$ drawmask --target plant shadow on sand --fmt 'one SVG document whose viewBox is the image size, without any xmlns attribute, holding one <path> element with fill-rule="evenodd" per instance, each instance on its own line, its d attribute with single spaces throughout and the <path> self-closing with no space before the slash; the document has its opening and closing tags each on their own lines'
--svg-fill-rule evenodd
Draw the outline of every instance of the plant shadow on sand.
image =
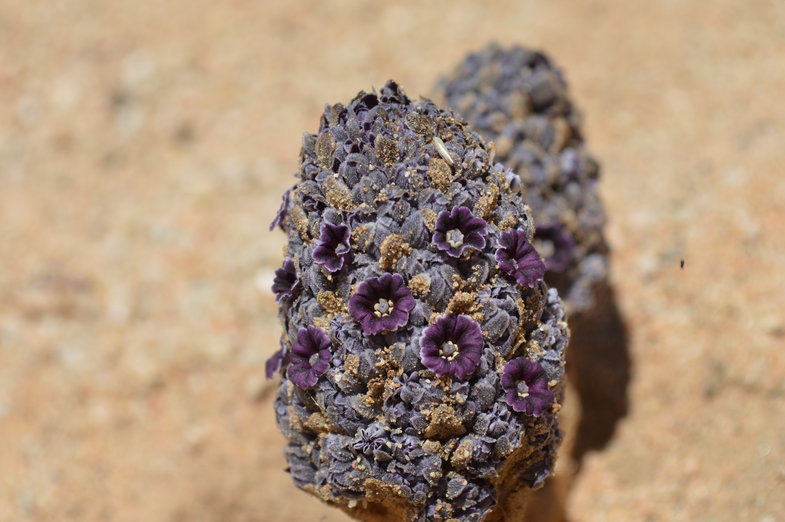
<svg viewBox="0 0 785 522">
<path fill-rule="evenodd" d="M 567 406 L 572 415 L 565 422 L 567 430 L 565 443 L 562 448 L 560 458 L 567 460 L 567 465 L 558 470 L 533 497 L 527 507 L 525 520 L 532 522 L 548 522 L 567 521 L 566 506 L 571 487 L 581 470 L 584 458 L 589 452 L 601 450 L 611 441 L 619 423 L 627 414 L 629 406 L 628 389 L 632 373 L 632 362 L 629 349 L 630 333 L 624 318 L 617 305 L 616 292 L 612 284 L 606 281 L 596 287 L 596 301 L 592 310 L 569 317 L 571 336 L 567 351 L 567 370 L 569 386 L 572 390 L 570 400 L 578 402 Z"/>
</svg>

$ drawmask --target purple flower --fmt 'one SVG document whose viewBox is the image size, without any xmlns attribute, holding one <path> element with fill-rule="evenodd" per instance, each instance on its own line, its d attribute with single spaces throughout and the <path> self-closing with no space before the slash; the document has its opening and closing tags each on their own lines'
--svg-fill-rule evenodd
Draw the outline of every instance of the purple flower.
<svg viewBox="0 0 785 522">
<path fill-rule="evenodd" d="M 395 330 L 407 323 L 409 318 L 409 314 L 415 306 L 415 302 L 410 290 L 405 284 L 401 275 L 385 273 L 381 277 L 368 279 L 361 283 L 357 291 L 349 300 L 349 312 L 361 325 L 368 334 L 377 334 L 385 330 Z"/>
<path fill-rule="evenodd" d="M 321 225 L 320 236 L 320 240 L 313 253 L 313 257 L 314 261 L 323 265 L 329 272 L 335 272 L 339 270 L 344 266 L 345 258 L 351 251 L 350 242 L 350 237 L 351 233 L 349 227 L 343 224 L 335 225 L 329 223 L 325 223 Z"/>
<path fill-rule="evenodd" d="M 445 251 L 451 257 L 461 257 L 468 248 L 472 248 L 480 250 L 486 246 L 486 222 L 474 216 L 468 207 L 459 206 L 453 208 L 449 213 L 445 210 L 440 213 L 437 218 L 433 235 L 433 241 L 439 250 Z"/>
<path fill-rule="evenodd" d="M 425 329 L 421 342 L 421 359 L 424 365 L 435 373 L 440 376 L 450 375 L 460 380 L 467 378 L 475 369 L 480 361 L 483 345 L 482 333 L 478 324 L 467 316 L 449 314 L 438 318 L 434 324 Z"/>
<path fill-rule="evenodd" d="M 276 270 L 272 290 L 276 294 L 275 301 L 279 302 L 284 299 L 292 296 L 299 281 L 299 277 L 293 261 L 290 257 L 284 259 L 282 267 Z"/>
<path fill-rule="evenodd" d="M 277 213 L 275 218 L 268 229 L 271 231 L 277 226 L 281 226 L 283 231 L 283 227 L 282 223 L 287 214 L 290 200 L 290 191 L 293 189 L 289 189 L 285 191 L 283 196 L 281 205 Z"/>
<path fill-rule="evenodd" d="M 500 384 L 506 392 L 506 401 L 516 412 L 523 412 L 528 415 L 539 416 L 553 403 L 555 396 L 548 388 L 548 377 L 538 362 L 523 357 L 519 357 L 512 360 L 504 366 Z"/>
<path fill-rule="evenodd" d="M 276 351 L 266 362 L 265 367 L 266 379 L 272 379 L 277 372 L 280 368 L 282 364 L 283 358 L 283 348 Z"/>
<path fill-rule="evenodd" d="M 526 241 L 526 232 L 520 228 L 502 233 L 498 243 L 502 246 L 496 252 L 496 259 L 501 270 L 514 277 L 521 286 L 534 287 L 536 281 L 543 278 L 545 271 L 545 265 L 532 245 Z"/>
<path fill-rule="evenodd" d="M 291 381 L 302 388 L 313 386 L 328 369 L 331 356 L 330 348 L 331 342 L 326 333 L 320 328 L 312 326 L 302 328 L 298 331 L 297 340 L 292 347 L 291 362 L 288 371 L 288 376 Z"/>
<path fill-rule="evenodd" d="M 537 225 L 535 233 L 535 242 L 542 242 L 544 247 L 539 249 L 545 258 L 545 266 L 548 271 L 560 272 L 566 269 L 570 263 L 575 245 L 574 237 L 559 223 L 553 223 L 545 225 Z"/>
</svg>

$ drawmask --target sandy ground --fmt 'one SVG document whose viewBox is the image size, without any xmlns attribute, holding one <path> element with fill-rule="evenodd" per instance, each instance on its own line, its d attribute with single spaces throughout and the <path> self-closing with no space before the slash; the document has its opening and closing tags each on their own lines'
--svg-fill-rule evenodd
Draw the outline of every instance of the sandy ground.
<svg viewBox="0 0 785 522">
<path fill-rule="evenodd" d="M 263 361 L 275 350 L 279 331 L 270 283 L 282 256 L 283 234 L 266 230 L 296 167 L 302 132 L 316 130 L 323 103 L 344 101 L 393 77 L 413 96 L 428 93 L 435 77 L 489 39 L 544 48 L 566 70 L 572 93 L 583 110 L 589 146 L 602 164 L 616 290 L 630 329 L 633 379 L 629 389 L 630 411 L 606 449 L 588 455 L 567 507 L 574 521 L 613 520 L 785 521 L 785 240 L 782 205 L 785 200 L 785 2 L 764 0 L 479 2 L 437 0 L 380 3 L 169 0 L 160 2 L 0 1 L 0 519 L 50 521 L 342 521 L 345 516 L 298 491 L 283 471 L 283 440 L 272 421 L 271 384 L 264 381 Z"/>
</svg>

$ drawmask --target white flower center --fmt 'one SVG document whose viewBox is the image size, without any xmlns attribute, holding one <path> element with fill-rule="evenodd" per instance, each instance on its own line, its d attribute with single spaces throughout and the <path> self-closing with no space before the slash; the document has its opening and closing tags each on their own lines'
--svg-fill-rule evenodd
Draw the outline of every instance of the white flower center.
<svg viewBox="0 0 785 522">
<path fill-rule="evenodd" d="M 517 385 L 516 389 L 518 397 L 523 398 L 525 398 L 529 396 L 529 388 L 525 381 L 520 381 Z"/>
<path fill-rule="evenodd" d="M 319 352 L 318 352 L 311 355 L 308 360 L 310 367 L 314 367 L 319 360 L 320 359 L 319 354 Z"/>
<path fill-rule="evenodd" d="M 463 245 L 464 236 L 462 232 L 458 229 L 450 229 L 446 234 L 446 239 L 448 244 L 453 248 L 457 248 Z"/>
<path fill-rule="evenodd" d="M 459 352 L 459 346 L 452 341 L 448 341 L 443 343 L 440 350 L 440 356 L 444 358 L 449 361 L 451 361 L 457 356 Z"/>
<path fill-rule="evenodd" d="M 374 305 L 374 315 L 377 317 L 384 317 L 389 316 L 391 312 L 394 307 L 394 304 L 391 300 L 382 298 Z"/>
</svg>

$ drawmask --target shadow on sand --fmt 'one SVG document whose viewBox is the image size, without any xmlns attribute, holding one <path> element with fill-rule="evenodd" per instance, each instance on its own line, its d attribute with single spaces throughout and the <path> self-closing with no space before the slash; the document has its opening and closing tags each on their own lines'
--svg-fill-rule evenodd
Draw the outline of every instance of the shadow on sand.
<svg viewBox="0 0 785 522">
<path fill-rule="evenodd" d="M 630 334 L 624 319 L 617 305 L 615 290 L 609 282 L 596 287 L 596 305 L 586 313 L 575 314 L 567 319 L 572 333 L 567 352 L 567 373 L 570 390 L 565 410 L 565 440 L 560 457 L 563 461 L 557 467 L 557 471 L 535 495 L 527 507 L 525 520 L 531 522 L 567 522 L 566 505 L 571 486 L 581 470 L 584 458 L 588 452 L 604 449 L 611 440 L 619 422 L 628 412 L 628 387 L 631 379 L 632 363 L 629 351 Z"/>
</svg>

